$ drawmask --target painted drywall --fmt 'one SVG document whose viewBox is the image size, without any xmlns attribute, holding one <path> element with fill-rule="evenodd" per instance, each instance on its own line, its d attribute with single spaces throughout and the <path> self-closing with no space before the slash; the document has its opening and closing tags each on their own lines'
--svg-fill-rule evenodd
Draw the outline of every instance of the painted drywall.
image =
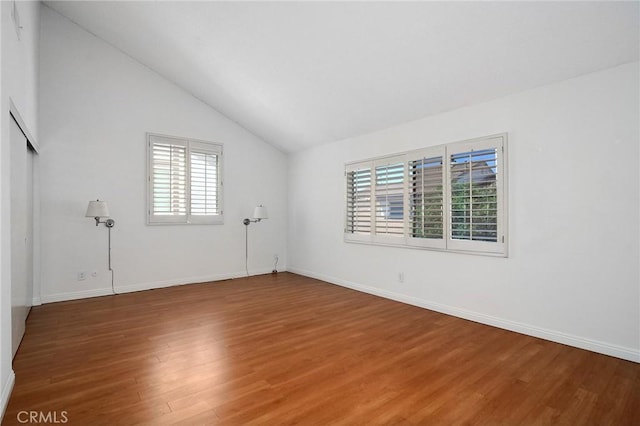
<svg viewBox="0 0 640 426">
<path fill-rule="evenodd" d="M 372 134 L 344 140 L 291 155 L 289 163 L 289 270 L 450 314 L 640 362 L 639 218 L 639 63 L 633 63 L 416 121 Z M 458 141 L 508 131 L 509 258 L 500 258 L 348 243 L 343 242 L 344 210 L 344 163 L 439 144 Z M 404 283 L 397 279 L 400 272 L 404 273 Z"/>
<path fill-rule="evenodd" d="M 10 139 L 9 134 L 10 118 L 8 113 L 10 109 L 19 114 L 24 125 L 30 134 L 37 138 L 38 122 L 37 110 L 38 94 L 38 60 L 39 2 L 15 2 L 18 13 L 20 27 L 17 31 L 12 16 L 13 2 L 0 2 L 0 61 L 2 65 L 0 78 L 0 151 L 0 241 L 0 321 L 0 409 L 3 413 L 9 398 L 14 379 L 12 367 L 11 338 L 11 257 L 10 196 L 11 192 L 10 181 Z"/>
<path fill-rule="evenodd" d="M 43 5 L 41 21 L 40 114 L 41 153 L 42 301 L 49 302 L 110 293 L 111 277 L 107 267 L 107 228 L 84 216 L 88 201 L 97 198 L 108 202 L 111 215 L 116 222 L 112 232 L 112 259 L 115 289 L 120 292 L 243 276 L 245 272 L 245 228 L 241 219 L 251 215 L 256 204 L 268 206 L 270 218 L 249 227 L 249 274 L 266 273 L 272 270 L 274 253 L 280 256 L 279 267 L 286 267 L 286 156 L 159 75 Z M 146 225 L 146 131 L 224 143 L 224 225 Z M 86 281 L 77 281 L 77 272 L 86 272 Z M 176 62 L 182 58 L 165 58 Z"/>
</svg>

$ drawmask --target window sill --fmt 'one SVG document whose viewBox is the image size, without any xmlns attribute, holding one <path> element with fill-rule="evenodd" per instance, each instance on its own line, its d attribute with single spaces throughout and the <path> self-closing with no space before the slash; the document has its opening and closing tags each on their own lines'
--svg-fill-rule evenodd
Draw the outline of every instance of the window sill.
<svg viewBox="0 0 640 426">
<path fill-rule="evenodd" d="M 354 239 L 347 235 L 344 235 L 344 242 L 347 243 L 375 246 L 400 248 L 413 249 L 460 254 L 485 256 L 489 257 L 508 258 L 508 254 L 505 246 L 503 251 L 480 251 L 457 249 L 445 248 L 429 247 L 407 244 L 404 237 L 399 237 L 398 243 L 384 242 L 377 242 L 369 240 L 358 239 Z"/>
</svg>

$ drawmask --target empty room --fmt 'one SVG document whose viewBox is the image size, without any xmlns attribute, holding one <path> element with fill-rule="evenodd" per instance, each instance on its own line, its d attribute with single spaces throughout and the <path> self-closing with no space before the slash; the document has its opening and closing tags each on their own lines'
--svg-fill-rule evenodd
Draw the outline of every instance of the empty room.
<svg viewBox="0 0 640 426">
<path fill-rule="evenodd" d="M 144 425 L 367 425 L 371 424 L 444 425 L 639 425 L 640 414 L 640 1 L 621 1 L 227 2 L 209 1 L 6 1 L 0 1 L 0 401 L 2 424 Z"/>
</svg>

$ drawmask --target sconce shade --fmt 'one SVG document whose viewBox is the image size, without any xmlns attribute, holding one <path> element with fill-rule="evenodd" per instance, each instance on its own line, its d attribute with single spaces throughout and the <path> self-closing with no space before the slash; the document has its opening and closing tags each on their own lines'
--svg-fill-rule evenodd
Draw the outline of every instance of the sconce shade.
<svg viewBox="0 0 640 426">
<path fill-rule="evenodd" d="M 85 217 L 109 217 L 110 215 L 108 207 L 106 202 L 97 200 L 95 201 L 90 201 L 88 205 Z"/>
<path fill-rule="evenodd" d="M 254 219 L 267 219 L 268 217 L 267 208 L 261 205 L 256 207 L 255 207 L 253 215 Z"/>
</svg>

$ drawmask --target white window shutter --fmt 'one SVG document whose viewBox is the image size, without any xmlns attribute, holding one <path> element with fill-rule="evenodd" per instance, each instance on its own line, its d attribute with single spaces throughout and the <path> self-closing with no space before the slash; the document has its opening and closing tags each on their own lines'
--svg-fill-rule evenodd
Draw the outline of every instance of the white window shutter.
<svg viewBox="0 0 640 426">
<path fill-rule="evenodd" d="M 404 201 L 405 169 L 405 158 L 403 156 L 390 158 L 375 162 L 375 183 L 374 190 L 375 198 L 374 202 L 375 208 L 375 228 L 374 232 L 376 236 L 384 235 L 398 237 L 404 237 Z"/>
<path fill-rule="evenodd" d="M 187 187 L 188 183 L 187 166 L 187 144 L 164 137 L 155 136 L 150 138 L 150 190 L 151 194 L 150 215 L 158 222 L 177 222 L 184 221 L 187 215 L 188 203 Z"/>
<path fill-rule="evenodd" d="M 190 142 L 189 150 L 190 152 L 190 180 L 191 222 L 195 223 L 212 216 L 218 216 L 222 214 L 222 201 L 220 197 L 221 192 L 220 169 L 220 162 L 221 152 L 220 147 L 216 145 L 194 142 Z"/>
<path fill-rule="evenodd" d="M 448 234 L 448 247 L 454 250 L 503 253 L 505 249 L 503 238 L 504 233 L 503 220 L 505 214 L 504 205 L 504 181 L 503 136 L 490 138 L 451 145 L 448 149 L 448 178 L 450 186 L 448 194 L 448 201 L 450 218 Z"/>
<path fill-rule="evenodd" d="M 348 165 L 345 171 L 346 177 L 346 206 L 345 229 L 345 238 L 356 241 L 370 240 L 371 235 L 373 215 L 372 212 L 372 166 L 370 162 Z"/>
<path fill-rule="evenodd" d="M 153 134 L 148 134 L 148 224 L 190 223 L 201 224 L 222 223 L 222 145 Z"/>
<path fill-rule="evenodd" d="M 444 148 L 434 148 L 415 152 L 410 154 L 408 162 L 408 179 L 409 217 L 408 244 L 417 246 L 439 248 L 445 248 L 445 240 L 446 220 L 444 208 L 444 193 L 446 186 L 444 160 Z"/>
<path fill-rule="evenodd" d="M 506 151 L 507 133 L 455 143 L 446 144 L 345 165 L 346 185 L 346 210 L 345 237 L 346 241 L 425 248 L 448 251 L 507 256 L 507 182 Z"/>
</svg>

